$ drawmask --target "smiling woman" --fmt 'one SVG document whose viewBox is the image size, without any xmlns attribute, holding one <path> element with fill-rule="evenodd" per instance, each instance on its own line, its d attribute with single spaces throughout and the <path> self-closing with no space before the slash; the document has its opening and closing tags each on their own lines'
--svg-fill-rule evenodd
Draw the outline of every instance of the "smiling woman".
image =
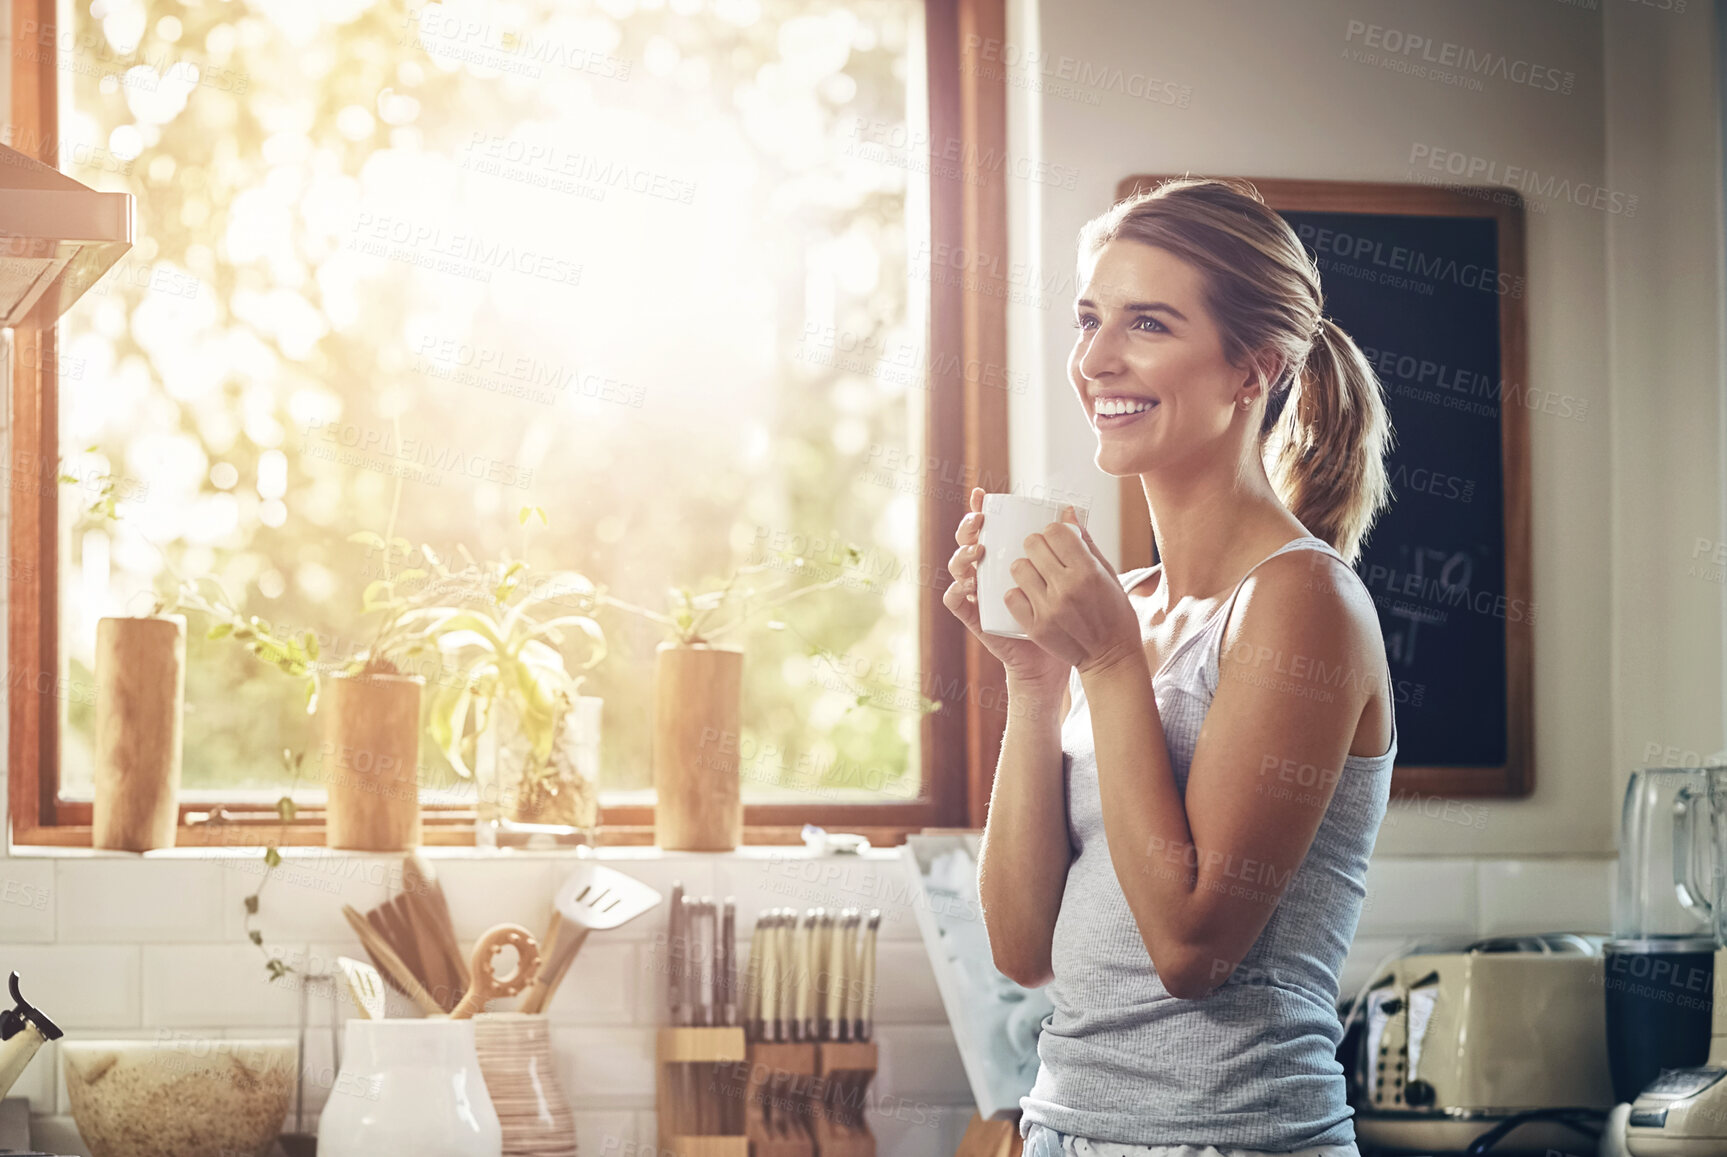
<svg viewBox="0 0 1727 1157">
<path fill-rule="evenodd" d="M 1372 598 L 1348 565 L 1387 498 L 1383 461 L 1390 433 L 1377 381 L 1348 336 L 1323 319 L 1318 272 L 1288 225 L 1246 187 L 1186 178 L 1123 201 L 1084 229 L 1070 380 L 1096 431 L 1099 468 L 1142 481 L 1161 563 L 1119 576 L 1083 527 L 1067 520 L 1028 537 L 1004 601 L 1030 641 L 982 637 L 1009 670 L 1010 720 L 979 858 L 979 890 L 997 968 L 1024 985 L 1049 985 L 1053 1011 L 1039 1038 L 1039 1076 L 1020 1106 L 1028 1153 L 1179 1157 L 1205 1152 L 1351 1157 L 1357 1151 L 1336 1050 L 1338 977 L 1360 913 L 1368 858 L 1385 812 L 1396 746 L 1391 687 Z M 971 587 L 981 513 L 961 523 L 947 606 L 975 631 Z"/>
</svg>

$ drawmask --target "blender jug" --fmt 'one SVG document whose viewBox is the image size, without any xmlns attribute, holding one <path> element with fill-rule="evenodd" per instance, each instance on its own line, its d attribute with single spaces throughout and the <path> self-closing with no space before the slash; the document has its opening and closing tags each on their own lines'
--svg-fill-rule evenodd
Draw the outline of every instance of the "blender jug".
<svg viewBox="0 0 1727 1157">
<path fill-rule="evenodd" d="M 1717 924 L 1724 916 L 1714 898 L 1727 858 L 1718 853 L 1727 842 L 1727 826 L 1717 804 L 1727 804 L 1727 778 L 1712 785 L 1713 773 L 1727 768 L 1645 768 L 1632 772 L 1622 807 L 1613 939 L 1604 944 L 1606 1022 L 1610 1069 L 1617 1100 L 1630 1102 L 1665 1069 L 1702 1065 L 1709 1053 Z"/>
</svg>

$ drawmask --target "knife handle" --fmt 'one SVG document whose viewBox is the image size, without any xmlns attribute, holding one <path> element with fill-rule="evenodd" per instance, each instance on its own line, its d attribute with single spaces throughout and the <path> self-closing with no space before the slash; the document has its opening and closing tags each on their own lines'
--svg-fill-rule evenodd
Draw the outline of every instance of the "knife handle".
<svg viewBox="0 0 1727 1157">
<path fill-rule="evenodd" d="M 845 910 L 841 910 L 827 936 L 827 1027 L 826 1040 L 836 1041 L 843 1040 L 839 1034 L 839 1019 L 845 1007 L 845 991 L 846 977 L 844 945 L 845 941 Z"/>
<path fill-rule="evenodd" d="M 701 989 L 699 998 L 702 1012 L 702 1024 L 707 1027 L 716 1024 L 716 954 L 718 945 L 717 924 L 717 914 L 712 897 L 704 897 L 700 904 L 703 924 L 701 966 L 699 977 Z"/>
<path fill-rule="evenodd" d="M 737 1022 L 736 978 L 735 969 L 735 898 L 727 897 L 724 904 L 721 932 L 721 949 L 723 965 L 721 975 L 721 987 L 723 1003 L 723 1025 L 732 1026 Z"/>
<path fill-rule="evenodd" d="M 683 886 L 681 881 L 674 881 L 669 902 L 666 946 L 663 958 L 667 981 L 668 1017 L 670 1025 L 682 1025 L 681 991 L 678 981 L 678 954 L 680 941 L 683 934 Z"/>
<path fill-rule="evenodd" d="M 862 977 L 859 1012 L 856 1027 L 856 1039 L 863 1041 L 870 1040 L 873 1032 L 873 1011 L 876 983 L 876 967 L 877 933 L 881 917 L 880 909 L 871 909 L 861 952 L 861 963 Z"/>
</svg>

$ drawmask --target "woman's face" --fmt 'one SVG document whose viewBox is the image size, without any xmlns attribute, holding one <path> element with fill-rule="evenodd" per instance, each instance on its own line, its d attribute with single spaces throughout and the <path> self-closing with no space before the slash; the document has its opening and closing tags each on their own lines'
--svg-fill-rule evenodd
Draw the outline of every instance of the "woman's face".
<svg viewBox="0 0 1727 1157">
<path fill-rule="evenodd" d="M 1241 406 L 1250 372 L 1227 363 L 1217 326 L 1203 305 L 1202 276 L 1197 268 L 1166 250 L 1133 240 L 1107 242 L 1086 267 L 1082 263 L 1074 319 L 1078 337 L 1068 359 L 1068 373 L 1098 440 L 1097 465 L 1109 475 L 1124 476 L 1239 453 L 1237 441 L 1262 412 L 1258 405 Z M 1119 399 L 1117 407 L 1120 415 L 1098 414 L 1097 405 L 1103 399 Z"/>
</svg>

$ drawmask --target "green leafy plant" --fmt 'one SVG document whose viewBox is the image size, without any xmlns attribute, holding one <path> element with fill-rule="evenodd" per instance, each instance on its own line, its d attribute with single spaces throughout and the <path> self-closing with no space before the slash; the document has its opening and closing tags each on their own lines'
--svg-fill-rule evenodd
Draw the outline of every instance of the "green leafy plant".
<svg viewBox="0 0 1727 1157">
<path fill-rule="evenodd" d="M 527 561 L 506 555 L 448 576 L 479 596 L 471 606 L 414 609 L 404 614 L 402 630 L 432 644 L 455 669 L 431 700 L 428 733 L 459 775 L 472 775 L 469 753 L 501 700 L 509 700 L 530 743 L 529 779 L 546 773 L 561 716 L 575 701 L 585 677 L 569 673 L 564 649 L 571 641 L 585 641 L 588 653 L 582 669 L 592 669 L 607 653 L 603 631 L 590 612 L 597 607 L 601 593 L 589 579 L 573 571 L 550 572 L 537 582 Z M 546 520 L 545 511 L 533 506 L 522 510 L 519 521 Z"/>
<path fill-rule="evenodd" d="M 305 707 L 308 714 L 315 712 L 320 688 L 318 662 L 320 651 L 315 633 L 308 629 L 298 635 L 277 630 L 269 620 L 241 612 L 217 577 L 206 575 L 193 580 L 181 581 L 177 594 L 167 599 L 159 599 L 151 614 L 183 609 L 200 611 L 215 620 L 205 632 L 208 639 L 232 638 L 260 661 L 276 668 L 289 676 L 305 680 Z"/>
<path fill-rule="evenodd" d="M 668 591 L 669 611 L 661 613 L 599 593 L 597 602 L 650 620 L 666 628 L 670 640 L 685 646 L 709 645 L 741 629 L 758 615 L 776 610 L 816 592 L 841 586 L 877 589 L 874 578 L 842 572 L 822 582 L 796 585 L 813 570 L 806 559 L 796 555 L 783 555 L 778 561 L 740 567 L 718 589 L 694 595 L 686 586 Z M 846 712 L 873 705 L 876 695 L 852 676 L 841 656 L 809 639 L 784 619 L 775 616 L 764 624 L 770 630 L 789 630 L 804 642 L 807 655 L 828 665 L 856 696 Z M 856 545 L 846 544 L 844 566 L 856 566 L 864 557 Z M 920 714 L 940 710 L 941 703 L 919 692 L 918 701 Z M 784 572 L 787 578 L 758 587 L 754 577 L 768 571 Z"/>
<path fill-rule="evenodd" d="M 867 575 L 860 580 L 844 573 L 822 582 L 787 590 L 810 570 L 808 561 L 794 556 L 783 563 L 763 563 L 737 568 L 719 589 L 694 595 L 688 587 L 677 587 L 668 591 L 669 612 L 662 613 L 614 598 L 602 591 L 597 596 L 598 603 L 649 619 L 667 629 L 671 641 L 688 646 L 708 645 L 739 629 L 757 615 L 774 610 L 815 592 L 860 581 L 867 589 L 875 584 Z M 755 576 L 768 571 L 788 570 L 792 573 L 790 579 L 763 588 L 756 585 Z M 853 566 L 862 560 L 862 552 L 849 543 L 846 549 L 846 563 Z M 767 624 L 772 629 L 784 629 L 784 622 L 775 619 Z"/>
<path fill-rule="evenodd" d="M 258 887 L 242 901 L 245 914 L 243 926 L 248 940 L 264 953 L 269 980 L 273 982 L 295 970 L 279 957 L 271 956 L 264 945 L 262 931 L 253 924 L 259 913 L 261 896 L 272 872 L 281 862 L 279 844 L 286 834 L 287 827 L 296 817 L 297 809 L 291 794 L 299 781 L 305 754 L 284 748 L 282 754 L 284 768 L 290 775 L 290 786 L 287 793 L 278 799 L 276 807 L 280 821 L 276 841 L 267 844 L 263 856 L 264 868 Z"/>
<path fill-rule="evenodd" d="M 118 504 L 120 497 L 119 490 L 121 479 L 110 471 L 92 480 L 81 479 L 77 475 L 61 470 L 56 478 L 63 484 L 82 486 L 89 480 L 98 483 L 96 496 L 80 514 L 80 523 L 118 522 L 120 518 Z M 85 448 L 87 453 L 98 453 L 98 446 L 92 445 Z"/>
</svg>

